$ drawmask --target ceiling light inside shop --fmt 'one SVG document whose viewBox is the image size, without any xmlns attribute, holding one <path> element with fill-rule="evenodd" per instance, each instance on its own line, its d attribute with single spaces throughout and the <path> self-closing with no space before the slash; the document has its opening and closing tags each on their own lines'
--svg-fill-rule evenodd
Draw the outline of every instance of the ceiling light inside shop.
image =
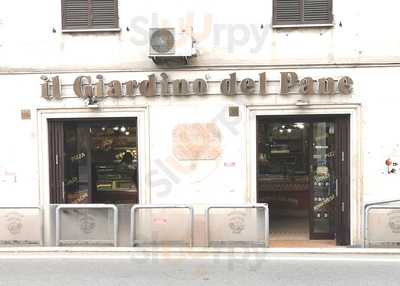
<svg viewBox="0 0 400 286">
<path fill-rule="evenodd" d="M 129 134 L 130 136 L 130 132 L 128 131 L 126 131 L 125 134 L 126 135 L 128 136 Z"/>
<path fill-rule="evenodd" d="M 120 130 L 122 131 L 120 132 L 125 132 L 126 130 L 126 129 L 123 125 Z"/>
<path fill-rule="evenodd" d="M 118 125 L 117 127 L 116 125 L 113 129 L 116 131 L 120 130 L 119 129 Z"/>
</svg>

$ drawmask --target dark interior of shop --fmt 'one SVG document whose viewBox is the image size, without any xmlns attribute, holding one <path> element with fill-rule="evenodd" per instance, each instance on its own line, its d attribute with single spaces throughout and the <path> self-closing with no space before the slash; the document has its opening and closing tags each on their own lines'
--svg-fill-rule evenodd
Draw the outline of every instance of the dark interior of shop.
<svg viewBox="0 0 400 286">
<path fill-rule="evenodd" d="M 64 173 L 65 199 L 67 203 L 127 203 L 129 204 L 138 202 L 138 183 L 137 164 L 138 160 L 137 149 L 137 135 L 136 120 L 90 120 L 88 121 L 73 121 L 64 123 Z"/>
<path fill-rule="evenodd" d="M 270 232 L 271 240 L 284 241 L 303 241 L 313 239 L 329 239 L 334 237 L 335 211 L 334 205 L 335 179 L 335 124 L 330 122 L 322 122 L 300 121 L 284 119 L 278 120 L 258 120 L 257 129 L 257 191 L 259 203 L 268 203 L 270 211 Z"/>
</svg>

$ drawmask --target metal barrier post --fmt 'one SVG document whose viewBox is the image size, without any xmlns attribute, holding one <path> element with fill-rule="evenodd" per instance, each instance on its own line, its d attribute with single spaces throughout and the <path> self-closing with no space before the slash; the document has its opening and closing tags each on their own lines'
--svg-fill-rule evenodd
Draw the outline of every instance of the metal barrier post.
<svg viewBox="0 0 400 286">
<path fill-rule="evenodd" d="M 269 216 L 269 208 L 268 204 L 266 204 L 264 205 L 265 209 L 265 240 L 265 247 L 269 247 Z"/>
<path fill-rule="evenodd" d="M 113 235 L 113 244 L 115 248 L 117 246 L 118 224 L 118 210 L 116 206 L 115 205 L 107 204 L 64 204 L 62 205 L 57 206 L 56 211 L 56 246 L 60 246 L 60 241 L 61 243 L 60 236 L 61 232 L 60 225 L 60 211 L 63 209 L 111 209 L 113 212 L 113 224 L 114 222 L 113 230 L 114 234 Z"/>
<path fill-rule="evenodd" d="M 39 210 L 40 230 L 40 239 L 39 244 L 40 246 L 44 246 L 44 236 L 43 217 L 43 212 L 41 207 L 39 206 L 15 206 L 10 205 L 6 206 L 0 206 L 0 210 L 4 210 L 11 209 L 9 210 L 18 209 L 35 210 Z"/>
<path fill-rule="evenodd" d="M 254 204 L 250 205 L 219 205 L 211 206 L 207 207 L 205 217 L 205 225 L 206 223 L 205 229 L 206 233 L 207 247 L 210 247 L 210 210 L 213 209 L 226 209 L 230 208 L 235 209 L 239 208 L 240 209 L 250 209 L 259 208 L 264 209 L 265 222 L 265 226 L 264 241 L 265 247 L 269 247 L 269 209 L 268 204 Z"/>
<path fill-rule="evenodd" d="M 190 229 L 189 234 L 190 232 L 189 244 L 188 242 L 189 247 L 192 247 L 193 245 L 194 229 L 193 224 L 194 226 L 194 212 L 193 207 L 185 205 L 134 205 L 131 209 L 131 225 L 130 238 L 131 246 L 134 247 L 136 246 L 135 239 L 136 241 L 136 233 L 135 220 L 136 216 L 135 214 L 137 210 L 142 209 L 188 209 L 190 214 Z"/>
</svg>

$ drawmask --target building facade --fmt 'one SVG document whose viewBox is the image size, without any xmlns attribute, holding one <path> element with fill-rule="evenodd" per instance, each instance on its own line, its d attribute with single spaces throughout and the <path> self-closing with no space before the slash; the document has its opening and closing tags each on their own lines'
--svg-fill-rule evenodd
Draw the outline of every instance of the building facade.
<svg viewBox="0 0 400 286">
<path fill-rule="evenodd" d="M 110 1 L 48 1 L 16 1 L 0 4 L 0 79 L 3 97 L 0 107 L 3 133 L 0 151 L 0 204 L 48 206 L 52 204 L 104 203 L 157 205 L 161 204 L 190 205 L 195 209 L 195 245 L 204 245 L 204 229 L 196 226 L 204 223 L 204 209 L 211 205 L 269 203 L 271 235 L 278 240 L 314 240 L 335 240 L 338 245 L 362 246 L 364 238 L 364 205 L 371 202 L 397 199 L 399 147 L 400 135 L 395 131 L 398 97 L 395 90 L 396 77 L 400 72 L 399 39 L 396 35 L 398 2 L 385 0 L 386 14 L 377 15 L 375 6 L 361 1 L 266 1 L 252 0 L 247 3 L 182 1 L 178 2 L 158 1 L 145 5 L 126 0 Z M 162 27 L 171 27 L 193 33 L 197 55 L 189 63 L 169 61 L 159 63 L 149 58 L 149 30 Z M 52 240 L 51 213 L 44 212 L 45 241 Z"/>
</svg>

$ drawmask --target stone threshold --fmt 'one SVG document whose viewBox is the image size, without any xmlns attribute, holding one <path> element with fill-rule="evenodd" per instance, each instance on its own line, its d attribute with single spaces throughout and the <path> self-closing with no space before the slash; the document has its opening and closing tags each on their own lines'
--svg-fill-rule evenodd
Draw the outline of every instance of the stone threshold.
<svg viewBox="0 0 400 286">
<path fill-rule="evenodd" d="M 25 253 L 45 253 L 49 254 L 54 253 L 83 253 L 124 254 L 134 253 L 141 254 L 182 254 L 180 255 L 189 254 L 376 254 L 380 255 L 385 254 L 391 254 L 400 255 L 400 248 L 352 248 L 348 247 L 310 248 L 227 248 L 215 248 L 195 247 L 191 248 L 183 247 L 0 247 L 0 254 Z"/>
</svg>

